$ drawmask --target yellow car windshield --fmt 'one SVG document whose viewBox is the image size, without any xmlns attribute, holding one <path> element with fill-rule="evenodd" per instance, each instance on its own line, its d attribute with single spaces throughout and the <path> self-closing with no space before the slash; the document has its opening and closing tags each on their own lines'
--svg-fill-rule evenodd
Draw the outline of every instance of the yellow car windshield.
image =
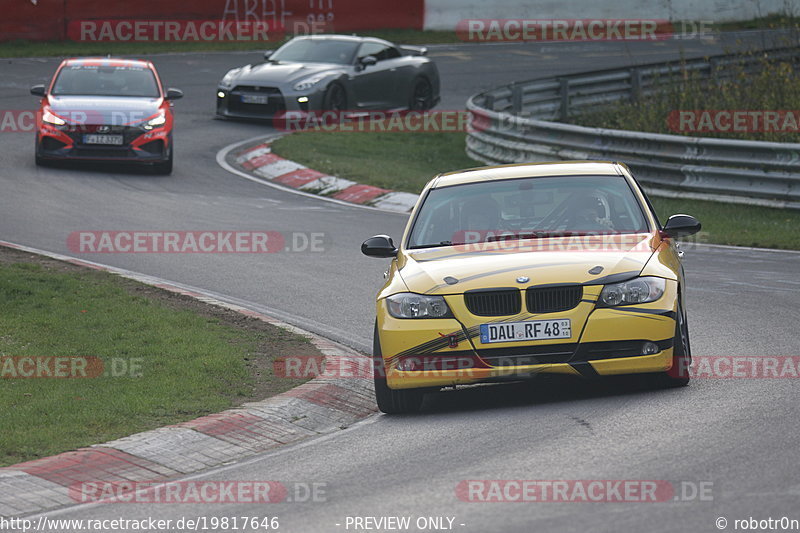
<svg viewBox="0 0 800 533">
<path fill-rule="evenodd" d="M 636 233 L 649 231 L 642 205 L 623 176 L 558 176 L 552 177 L 520 178 L 454 185 L 430 190 L 415 218 L 407 247 L 413 249 L 497 240 L 498 235 L 519 239 L 579 234 Z"/>
</svg>

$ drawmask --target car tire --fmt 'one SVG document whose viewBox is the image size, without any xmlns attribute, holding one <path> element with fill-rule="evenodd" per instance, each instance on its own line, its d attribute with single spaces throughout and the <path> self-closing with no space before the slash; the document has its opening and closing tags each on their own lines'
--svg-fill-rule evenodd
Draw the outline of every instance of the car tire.
<svg viewBox="0 0 800 533">
<path fill-rule="evenodd" d="M 672 366 L 669 371 L 661 373 L 656 375 L 656 385 L 662 388 L 670 388 L 687 386 L 690 382 L 689 367 L 691 363 L 691 351 L 688 330 L 688 326 L 683 311 L 683 305 L 679 302 L 676 314 L 676 327 L 675 336 L 673 344 L 673 357 Z"/>
<path fill-rule="evenodd" d="M 333 82 L 327 89 L 323 97 L 323 111 L 342 111 L 347 109 L 347 95 L 344 88 L 341 84 Z"/>
<path fill-rule="evenodd" d="M 38 135 L 35 140 L 34 152 L 35 156 L 35 165 L 41 167 L 48 166 L 48 161 L 39 155 L 39 140 Z"/>
<path fill-rule="evenodd" d="M 173 156 L 174 152 L 171 147 L 167 161 L 157 163 L 153 165 L 153 172 L 158 175 L 171 175 L 173 168 Z"/>
<path fill-rule="evenodd" d="M 376 324 L 374 331 L 373 348 L 373 370 L 376 402 L 380 411 L 387 414 L 397 414 L 419 412 L 424 398 L 424 390 L 416 389 L 407 389 L 395 390 L 388 387 L 386 376 L 384 360 L 383 361 L 379 337 Z"/>
<path fill-rule="evenodd" d="M 419 77 L 414 80 L 408 106 L 409 110 L 420 111 L 425 111 L 433 107 L 433 89 L 429 80 L 423 77 Z"/>
</svg>

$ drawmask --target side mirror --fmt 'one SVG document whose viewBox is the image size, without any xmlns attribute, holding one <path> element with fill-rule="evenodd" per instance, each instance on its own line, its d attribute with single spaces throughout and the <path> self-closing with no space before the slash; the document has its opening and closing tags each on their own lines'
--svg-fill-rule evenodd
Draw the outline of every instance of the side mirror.
<svg viewBox="0 0 800 533">
<path fill-rule="evenodd" d="M 275 50 L 268 50 L 266 51 L 265 51 L 263 56 L 265 60 L 269 60 L 272 55 L 273 55 L 274 51 Z"/>
<path fill-rule="evenodd" d="M 698 232 L 702 227 L 700 222 L 692 216 L 683 214 L 677 214 L 669 217 L 662 231 L 662 233 L 668 237 L 679 237 L 692 235 Z"/>
<path fill-rule="evenodd" d="M 41 84 L 37 84 L 39 85 L 35 85 L 30 88 L 30 93 L 33 95 L 37 96 L 42 97 L 46 96 L 46 90 L 45 85 Z"/>
<path fill-rule="evenodd" d="M 168 88 L 166 95 L 166 100 L 176 100 L 182 98 L 184 95 L 183 91 L 179 89 L 173 88 Z"/>
<path fill-rule="evenodd" d="M 373 66 L 378 63 L 377 62 L 377 58 L 376 57 L 371 55 L 367 55 L 359 60 L 360 63 L 363 68 L 365 68 L 368 66 Z"/>
<path fill-rule="evenodd" d="M 390 237 L 386 235 L 378 235 L 370 238 L 363 242 L 361 246 L 361 250 L 363 254 L 370 257 L 385 258 L 394 257 L 397 255 L 398 251 Z"/>
</svg>

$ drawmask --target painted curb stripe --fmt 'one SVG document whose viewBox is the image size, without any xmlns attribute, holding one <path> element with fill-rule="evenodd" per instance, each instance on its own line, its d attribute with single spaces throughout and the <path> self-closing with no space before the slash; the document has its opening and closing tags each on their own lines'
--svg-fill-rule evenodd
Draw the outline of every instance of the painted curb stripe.
<svg viewBox="0 0 800 533">
<path fill-rule="evenodd" d="M 284 159 L 272 153 L 265 153 L 249 159 L 242 163 L 242 167 L 249 170 L 253 170 L 264 166 Z"/>
<path fill-rule="evenodd" d="M 378 197 L 393 191 L 368 185 L 360 185 L 354 185 L 343 190 L 338 193 L 333 195 L 333 197 L 345 201 L 359 204 L 363 204 Z"/>
<path fill-rule="evenodd" d="M 306 168 L 306 167 L 295 162 L 277 156 L 274 161 L 255 170 L 255 173 L 261 176 L 271 180 L 282 175 L 302 169 Z"/>
<path fill-rule="evenodd" d="M 357 184 L 355 182 L 333 176 L 327 175 L 317 180 L 309 183 L 300 187 L 300 190 L 302 190 L 314 192 L 319 195 L 331 195 Z"/>
<path fill-rule="evenodd" d="M 271 152 L 271 141 L 262 141 L 252 147 L 239 152 L 234 162 L 239 169 L 295 189 L 357 205 L 368 205 L 387 211 L 406 213 L 411 212 L 419 195 L 391 190 L 357 183 L 353 181 L 327 175 L 298 163 L 283 158 Z"/>
<path fill-rule="evenodd" d="M 261 143 L 241 152 L 237 153 L 236 163 L 241 164 L 251 159 L 271 152 L 271 148 L 269 144 L 265 143 Z"/>
<path fill-rule="evenodd" d="M 112 481 L 145 481 L 163 479 L 168 476 L 178 474 L 174 470 L 168 469 L 161 465 L 112 448 L 99 447 L 90 449 L 85 448 L 19 464 L 9 467 L 66 487 L 79 482 Z"/>
<path fill-rule="evenodd" d="M 325 176 L 324 174 L 315 170 L 308 168 L 303 168 L 277 177 L 273 180 L 293 188 L 299 188 L 311 182 L 316 181 Z"/>
<path fill-rule="evenodd" d="M 302 385 L 288 392 L 287 395 L 300 398 L 315 404 L 338 411 L 343 411 L 359 417 L 367 416 L 373 412 L 372 406 L 364 406 L 362 402 L 352 402 L 348 396 L 342 393 L 343 388 L 332 384 L 320 386 L 310 386 Z"/>
</svg>

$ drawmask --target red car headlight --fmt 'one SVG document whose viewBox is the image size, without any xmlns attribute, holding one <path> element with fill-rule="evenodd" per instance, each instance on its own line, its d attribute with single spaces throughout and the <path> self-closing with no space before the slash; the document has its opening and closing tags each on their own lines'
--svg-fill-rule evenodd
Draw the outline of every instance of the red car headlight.
<svg viewBox="0 0 800 533">
<path fill-rule="evenodd" d="M 47 108 L 44 108 L 42 115 L 42 121 L 46 123 L 58 126 L 61 126 L 66 124 L 65 120 L 55 115 Z"/>
</svg>

